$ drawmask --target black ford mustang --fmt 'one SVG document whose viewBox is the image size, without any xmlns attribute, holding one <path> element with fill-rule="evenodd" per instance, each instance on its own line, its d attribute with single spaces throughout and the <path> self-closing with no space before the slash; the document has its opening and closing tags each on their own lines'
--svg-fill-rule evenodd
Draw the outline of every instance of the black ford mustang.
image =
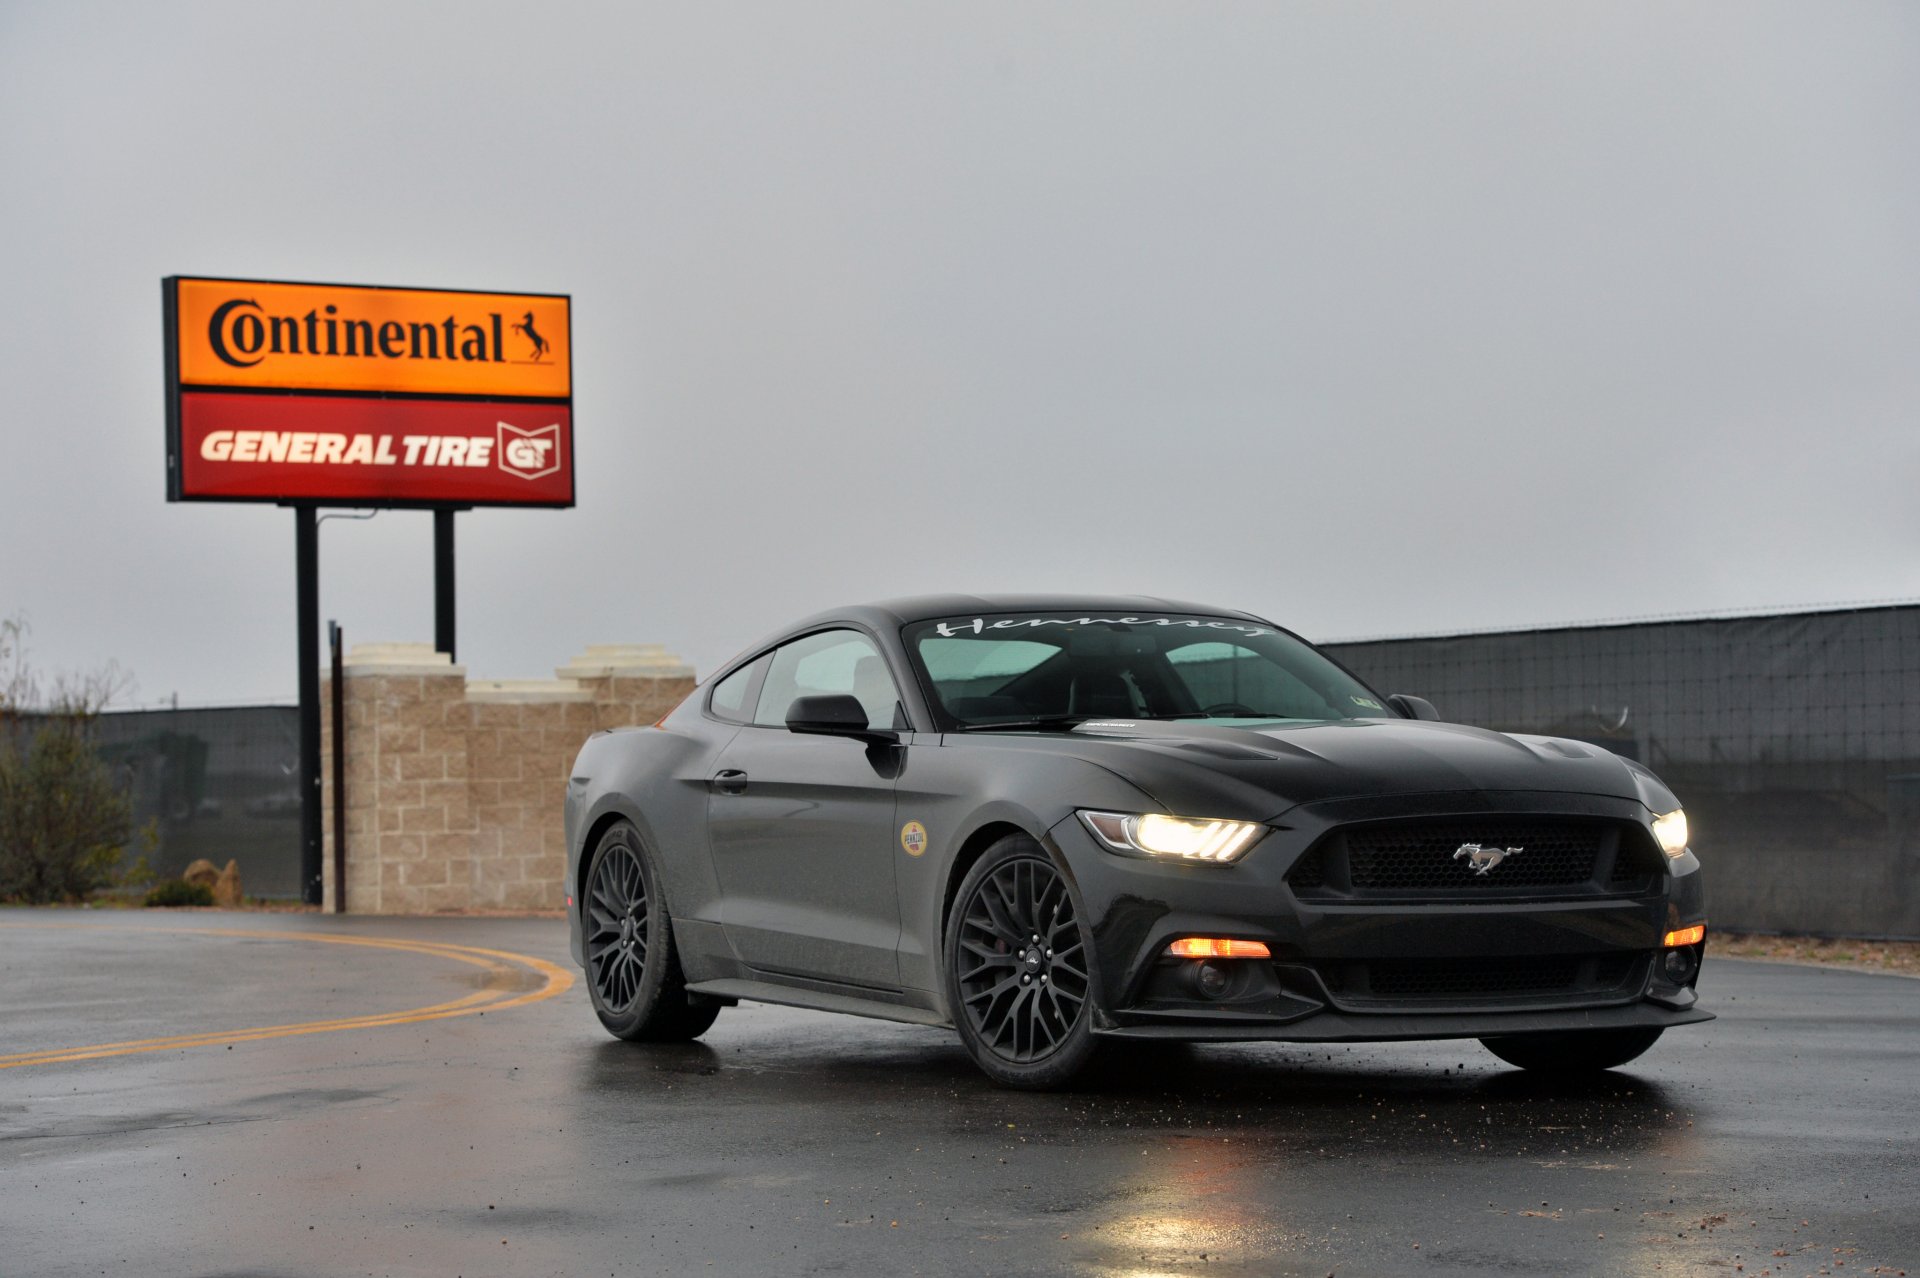
<svg viewBox="0 0 1920 1278">
<path fill-rule="evenodd" d="M 1544 1070 L 1608 1069 L 1640 1055 L 1669 1027 L 1707 1020 L 1693 993 L 1704 945 L 1704 896 L 1679 801 L 1648 769 L 1586 744 L 1443 724 L 1424 700 L 1379 694 L 1299 638 L 1254 615 L 1157 599 L 948 596 L 822 612 L 754 646 L 653 727 L 596 734 L 576 760 L 566 802 L 571 941 L 600 1021 L 622 1039 L 692 1039 L 741 998 L 952 1027 L 991 1078 L 1021 1088 L 1063 1085 L 1100 1047 L 1131 1039 L 1335 1041 L 1476 1038 L 1508 1063 Z"/>
</svg>

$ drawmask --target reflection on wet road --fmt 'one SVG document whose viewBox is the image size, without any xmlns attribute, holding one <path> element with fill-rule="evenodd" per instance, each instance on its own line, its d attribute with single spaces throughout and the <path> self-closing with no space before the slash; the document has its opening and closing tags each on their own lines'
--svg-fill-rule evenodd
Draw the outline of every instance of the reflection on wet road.
<svg viewBox="0 0 1920 1278">
<path fill-rule="evenodd" d="M 0 1218 L 7 1222 L 4 1273 L 205 1272 L 464 1274 L 894 1273 L 1299 1274 L 1438 1273 L 1895 1273 L 1918 1258 L 1920 981 L 1724 961 L 1710 966 L 1703 992 L 1722 1019 L 1669 1037 L 1632 1068 L 1581 1086 L 1547 1086 L 1505 1068 L 1472 1043 L 1310 1048 L 1274 1045 L 1133 1049 L 1068 1096 L 995 1091 L 944 1032 L 757 1006 L 726 1011 L 702 1044 L 648 1050 L 604 1038 L 579 991 L 491 1015 L 0 1072 Z M 119 934 L 97 965 L 36 940 L 0 911 L 0 1053 L 136 1035 L 100 1032 L 94 1017 L 115 1009 L 178 1033 L 435 1004 L 472 990 L 472 970 L 316 946 L 247 948 L 244 973 L 222 982 L 240 942 Z M 291 926 L 524 953 L 565 963 L 563 928 L 544 920 L 298 920 Z"/>
</svg>

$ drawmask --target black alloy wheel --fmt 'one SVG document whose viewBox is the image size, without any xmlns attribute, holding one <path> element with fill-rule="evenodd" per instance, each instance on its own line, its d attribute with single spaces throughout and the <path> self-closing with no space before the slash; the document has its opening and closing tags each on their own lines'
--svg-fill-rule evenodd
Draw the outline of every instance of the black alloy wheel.
<svg viewBox="0 0 1920 1278">
<path fill-rule="evenodd" d="M 589 970 L 600 1005 L 615 1016 L 628 1011 L 639 991 L 647 953 L 648 895 L 637 852 L 625 843 L 615 842 L 605 846 L 594 867 L 586 905 L 586 945 Z"/>
<path fill-rule="evenodd" d="M 1035 1089 L 1059 1086 L 1078 1073 L 1091 1056 L 1092 955 L 1066 880 L 1036 842 L 1023 835 L 1001 839 L 972 867 L 960 889 L 949 923 L 948 982 L 955 1023 L 971 1055 L 992 1078 L 1005 1085 Z"/>
<path fill-rule="evenodd" d="M 598 1017 L 612 1035 L 634 1041 L 687 1041 L 704 1032 L 717 1017 L 719 1005 L 688 994 L 672 940 L 671 920 L 650 861 L 635 827 L 624 821 L 613 826 L 601 837 L 591 864 L 582 906 L 589 994 Z"/>
</svg>

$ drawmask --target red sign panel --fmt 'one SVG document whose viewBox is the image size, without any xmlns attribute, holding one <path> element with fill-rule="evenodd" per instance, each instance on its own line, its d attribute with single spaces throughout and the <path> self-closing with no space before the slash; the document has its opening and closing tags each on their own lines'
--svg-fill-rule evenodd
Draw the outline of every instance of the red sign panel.
<svg viewBox="0 0 1920 1278">
<path fill-rule="evenodd" d="M 566 404 L 324 397 L 190 392 L 180 395 L 179 491 L 183 498 L 209 500 L 275 500 L 381 504 L 392 503 L 466 505 L 499 504 L 566 506 L 573 504 L 571 408 Z"/>
<path fill-rule="evenodd" d="M 181 277 L 165 280 L 169 500 L 298 502 L 303 504 L 453 507 L 480 505 L 572 506 L 574 500 L 570 299 L 562 295 L 489 293 Z"/>
</svg>

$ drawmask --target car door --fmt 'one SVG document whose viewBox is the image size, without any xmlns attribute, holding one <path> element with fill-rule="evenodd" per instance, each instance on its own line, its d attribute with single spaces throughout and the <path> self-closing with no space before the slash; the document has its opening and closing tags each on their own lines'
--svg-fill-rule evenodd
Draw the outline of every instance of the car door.
<svg viewBox="0 0 1920 1278">
<path fill-rule="evenodd" d="M 860 698 L 872 727 L 889 728 L 900 714 L 897 689 L 875 642 L 860 631 L 836 628 L 794 640 L 773 651 L 751 720 L 718 756 L 709 785 L 709 837 L 723 897 L 719 916 L 739 957 L 761 972 L 879 988 L 897 988 L 900 921 L 895 878 L 894 784 L 904 747 L 843 737 L 796 734 L 785 729 L 786 711 L 799 696 L 844 693 Z"/>
</svg>

